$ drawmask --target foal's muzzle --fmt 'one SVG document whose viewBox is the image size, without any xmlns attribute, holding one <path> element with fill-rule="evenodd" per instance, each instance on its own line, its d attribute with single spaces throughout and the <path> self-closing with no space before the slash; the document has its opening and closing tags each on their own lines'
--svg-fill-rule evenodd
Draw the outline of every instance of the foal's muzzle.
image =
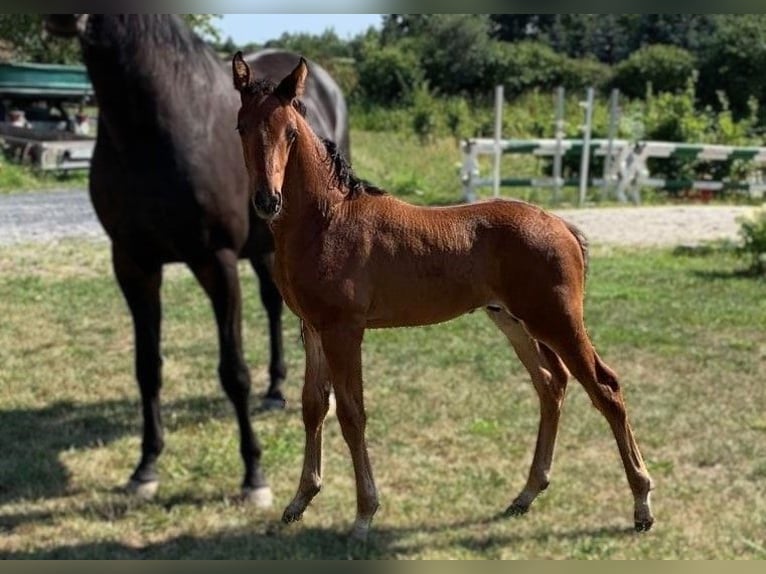
<svg viewBox="0 0 766 574">
<path fill-rule="evenodd" d="M 258 216 L 264 219 L 270 220 L 278 215 L 282 207 L 282 193 L 278 191 L 273 192 L 262 189 L 255 192 L 253 199 L 253 205 Z"/>
</svg>

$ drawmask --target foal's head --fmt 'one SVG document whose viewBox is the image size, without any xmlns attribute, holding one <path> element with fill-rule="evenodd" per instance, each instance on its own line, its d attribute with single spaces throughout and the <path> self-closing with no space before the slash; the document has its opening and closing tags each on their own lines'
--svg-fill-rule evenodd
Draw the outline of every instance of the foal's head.
<svg viewBox="0 0 766 574">
<path fill-rule="evenodd" d="M 300 118 L 305 115 L 305 108 L 298 98 L 303 94 L 308 71 L 306 62 L 302 57 L 296 68 L 277 85 L 265 80 L 255 80 L 252 71 L 239 51 L 232 60 L 234 87 L 240 92 L 242 104 L 238 114 L 237 130 L 240 134 L 246 167 L 249 175 L 254 206 L 258 215 L 269 220 L 280 214 L 283 200 L 282 190 L 289 153 L 296 139 L 310 135 L 301 131 L 301 126 L 307 126 Z"/>
</svg>

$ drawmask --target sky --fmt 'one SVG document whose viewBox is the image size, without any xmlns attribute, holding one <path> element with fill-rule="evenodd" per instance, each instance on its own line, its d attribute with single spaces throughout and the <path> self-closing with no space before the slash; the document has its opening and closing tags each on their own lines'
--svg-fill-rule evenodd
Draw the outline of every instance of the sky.
<svg viewBox="0 0 766 574">
<path fill-rule="evenodd" d="M 278 38 L 284 32 L 296 33 L 305 32 L 316 34 L 320 34 L 329 28 L 334 29 L 339 38 L 346 39 L 366 30 L 370 26 L 381 27 L 381 14 L 223 14 L 221 18 L 213 22 L 221 31 L 221 38 L 224 40 L 231 36 L 236 44 L 245 44 L 251 42 L 263 43 L 268 40 Z"/>
</svg>

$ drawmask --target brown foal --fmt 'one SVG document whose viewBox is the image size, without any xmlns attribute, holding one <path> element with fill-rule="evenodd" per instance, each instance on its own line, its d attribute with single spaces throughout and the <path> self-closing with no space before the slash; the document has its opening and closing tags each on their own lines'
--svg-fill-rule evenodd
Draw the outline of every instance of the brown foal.
<svg viewBox="0 0 766 574">
<path fill-rule="evenodd" d="M 450 207 L 428 208 L 409 205 L 356 178 L 331 144 L 318 139 L 304 119 L 300 101 L 308 71 L 304 59 L 278 86 L 254 79 L 246 62 L 238 54 L 233 61 L 234 83 L 242 98 L 237 122 L 257 213 L 269 221 L 275 240 L 275 280 L 288 306 L 301 318 L 306 355 L 302 405 L 306 436 L 304 465 L 297 493 L 284 512 L 284 522 L 297 521 L 322 485 L 322 430 L 331 386 L 337 397 L 337 415 L 353 461 L 357 494 L 357 516 L 351 535 L 364 539 L 379 504 L 365 440 L 366 415 L 363 402 L 361 346 L 365 329 L 434 324 L 482 307 L 503 333 L 530 374 L 540 400 L 541 413 L 536 449 L 526 485 L 507 510 L 507 514 L 523 514 L 548 483 L 561 407 L 569 371 L 581 382 L 596 408 L 605 416 L 612 428 L 635 501 L 635 529 L 647 530 L 654 524 L 649 499 L 652 483 L 629 424 L 617 376 L 596 353 L 583 324 L 583 298 L 588 245 L 579 230 L 558 217 L 525 202 L 500 200 Z"/>
</svg>

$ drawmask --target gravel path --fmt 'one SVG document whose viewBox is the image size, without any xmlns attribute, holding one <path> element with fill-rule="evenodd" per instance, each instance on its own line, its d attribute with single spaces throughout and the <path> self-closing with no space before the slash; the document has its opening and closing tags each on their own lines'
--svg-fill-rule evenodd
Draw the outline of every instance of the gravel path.
<svg viewBox="0 0 766 574">
<path fill-rule="evenodd" d="M 738 226 L 736 219 L 752 208 L 739 206 L 692 206 L 617 207 L 557 210 L 559 214 L 579 226 L 593 244 L 665 246 L 682 244 L 688 245 L 714 239 L 736 239 Z M 95 216 L 86 191 L 82 190 L 54 190 L 24 194 L 0 195 L 0 245 L 31 242 L 49 242 L 68 237 L 81 237 L 104 240 L 105 236 Z"/>
<path fill-rule="evenodd" d="M 720 239 L 737 239 L 739 226 L 737 218 L 751 211 L 752 207 L 745 206 L 671 205 L 665 206 L 637 207 L 633 206 L 558 210 L 558 214 L 580 227 L 593 244 L 629 245 L 634 246 L 660 246 L 693 245 L 705 241 Z"/>
</svg>

